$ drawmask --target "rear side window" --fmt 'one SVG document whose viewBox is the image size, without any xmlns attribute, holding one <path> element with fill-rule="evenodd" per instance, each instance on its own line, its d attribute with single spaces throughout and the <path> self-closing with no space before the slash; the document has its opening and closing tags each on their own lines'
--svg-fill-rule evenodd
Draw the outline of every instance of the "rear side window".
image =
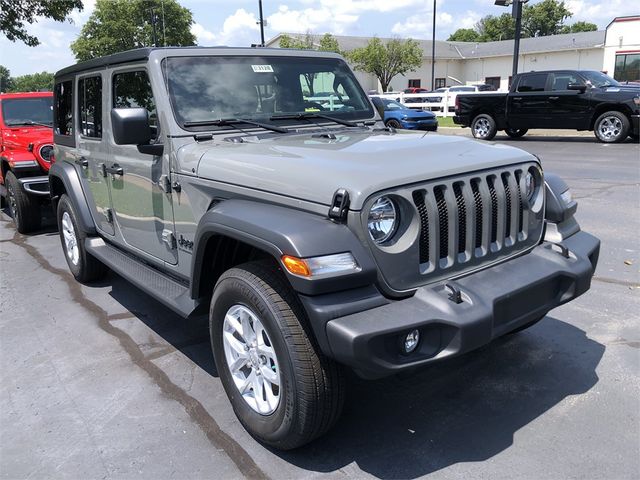
<svg viewBox="0 0 640 480">
<path fill-rule="evenodd" d="M 93 76 L 80 79 L 78 83 L 78 101 L 79 123 L 80 132 L 82 136 L 92 138 L 102 138 L 102 81 L 100 76 Z"/>
<path fill-rule="evenodd" d="M 73 81 L 70 79 L 56 83 L 54 90 L 54 136 L 55 143 L 71 146 L 75 146 L 73 126 Z"/>
<path fill-rule="evenodd" d="M 157 138 L 157 116 L 155 102 L 149 78 L 146 71 L 131 71 L 113 74 L 113 108 L 143 108 L 147 109 L 153 138 Z"/>
<path fill-rule="evenodd" d="M 547 78 L 547 74 L 529 74 L 521 77 L 518 85 L 517 92 L 541 92 L 545 90 L 545 87 Z"/>
</svg>

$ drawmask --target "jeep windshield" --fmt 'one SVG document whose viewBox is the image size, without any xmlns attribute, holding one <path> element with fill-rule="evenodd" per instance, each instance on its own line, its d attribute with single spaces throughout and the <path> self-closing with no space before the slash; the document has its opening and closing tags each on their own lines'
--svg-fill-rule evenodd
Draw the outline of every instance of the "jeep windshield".
<svg viewBox="0 0 640 480">
<path fill-rule="evenodd" d="M 9 127 L 26 126 L 38 126 L 51 127 L 53 122 L 52 101 L 52 97 L 32 97 L 30 98 L 22 98 L 4 99 L 2 102 L 2 114 L 5 125 Z"/>
<path fill-rule="evenodd" d="M 371 105 L 352 72 L 343 60 L 336 58 L 297 57 L 285 56 L 196 56 L 192 57 L 168 57 L 163 62 L 163 70 L 174 115 L 179 125 L 184 128 L 198 130 L 224 127 L 226 122 L 218 122 L 225 119 L 245 119 L 263 123 L 318 119 L 334 119 L 338 123 L 369 119 L 374 115 Z"/>
</svg>

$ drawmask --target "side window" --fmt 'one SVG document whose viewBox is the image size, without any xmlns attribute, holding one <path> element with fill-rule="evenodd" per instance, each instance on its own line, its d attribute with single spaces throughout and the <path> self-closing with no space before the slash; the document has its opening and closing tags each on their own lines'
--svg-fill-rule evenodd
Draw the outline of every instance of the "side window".
<svg viewBox="0 0 640 480">
<path fill-rule="evenodd" d="M 82 136 L 94 138 L 102 138 L 102 82 L 100 76 L 93 76 L 80 79 L 78 83 L 78 101 L 79 123 L 80 132 Z"/>
<path fill-rule="evenodd" d="M 147 109 L 152 132 L 152 138 L 157 138 L 158 129 L 157 124 L 157 112 L 149 78 L 146 71 L 131 71 L 127 72 L 117 73 L 113 75 L 113 108 L 135 108 L 139 107 Z"/>
<path fill-rule="evenodd" d="M 575 75 L 570 73 L 559 73 L 555 74 L 552 74 L 552 85 L 551 89 L 554 91 L 564 91 L 568 90 L 568 85 L 572 83 L 576 83 L 580 84 L 584 83 Z"/>
<path fill-rule="evenodd" d="M 67 136 L 71 137 L 73 134 L 73 108 L 72 81 L 68 80 L 56 84 L 54 94 L 55 98 L 54 109 L 54 134 L 62 136 Z"/>
<path fill-rule="evenodd" d="M 519 92 L 544 92 L 547 78 L 547 74 L 540 74 L 531 74 L 523 75 L 520 79 L 517 90 Z"/>
</svg>

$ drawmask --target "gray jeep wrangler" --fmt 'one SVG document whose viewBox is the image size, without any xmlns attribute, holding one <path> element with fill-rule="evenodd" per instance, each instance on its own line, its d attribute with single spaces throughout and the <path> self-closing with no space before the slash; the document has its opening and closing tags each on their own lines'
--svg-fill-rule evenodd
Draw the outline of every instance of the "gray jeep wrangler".
<svg viewBox="0 0 640 480">
<path fill-rule="evenodd" d="M 275 49 L 165 48 L 128 51 L 65 68 L 56 74 L 54 108 L 55 163 L 50 172 L 50 189 L 59 225 L 61 242 L 70 270 L 80 283 L 103 277 L 108 267 L 185 318 L 208 312 L 212 347 L 220 379 L 242 425 L 260 441 L 284 450 L 300 446 L 326 432 L 339 416 L 344 396 L 344 366 L 369 379 L 409 371 L 475 349 L 502 335 L 529 327 L 554 308 L 588 291 L 598 258 L 599 240 L 581 230 L 574 217 L 577 206 L 563 180 L 542 172 L 539 159 L 519 149 L 456 137 L 404 132 L 386 128 L 344 60 L 336 54 Z"/>
</svg>

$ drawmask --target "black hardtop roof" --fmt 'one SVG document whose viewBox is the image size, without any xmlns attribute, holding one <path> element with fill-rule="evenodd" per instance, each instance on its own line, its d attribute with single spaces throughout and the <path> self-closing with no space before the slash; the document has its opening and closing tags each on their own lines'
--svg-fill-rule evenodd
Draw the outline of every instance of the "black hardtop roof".
<svg viewBox="0 0 640 480">
<path fill-rule="evenodd" d="M 218 46 L 214 47 L 194 46 L 187 47 L 149 47 L 130 50 L 117 53 L 85 61 L 62 69 L 56 72 L 55 77 L 62 77 L 93 69 L 143 60 L 147 60 L 153 51 L 172 51 L 181 50 L 185 51 L 192 50 L 200 51 L 207 50 L 224 50 L 250 52 L 260 55 L 260 52 L 268 52 L 270 53 L 279 52 L 285 55 L 291 55 L 291 52 L 297 52 L 298 50 L 276 48 L 236 47 Z M 316 54 L 333 55 L 329 52 L 318 52 L 311 50 L 299 50 L 299 52 L 305 55 L 312 55 Z"/>
<path fill-rule="evenodd" d="M 562 72 L 593 72 L 598 70 L 588 69 L 576 69 L 566 68 L 564 69 L 544 70 L 536 71 L 534 70 L 526 72 L 519 72 L 518 75 L 529 74 L 542 74 Z"/>
</svg>

